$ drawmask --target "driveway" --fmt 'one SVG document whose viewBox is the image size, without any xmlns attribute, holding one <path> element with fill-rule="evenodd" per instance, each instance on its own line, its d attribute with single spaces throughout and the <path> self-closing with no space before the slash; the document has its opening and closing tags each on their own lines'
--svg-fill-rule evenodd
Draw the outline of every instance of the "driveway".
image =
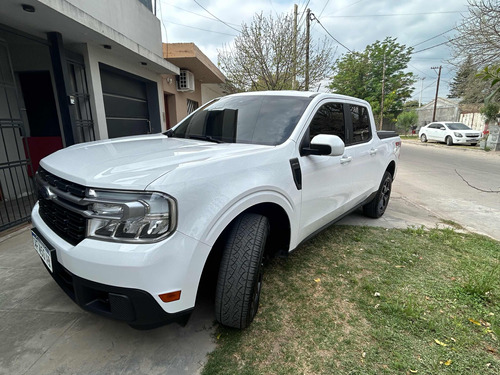
<svg viewBox="0 0 500 375">
<path fill-rule="evenodd" d="M 212 302 L 201 300 L 186 327 L 173 324 L 149 331 L 137 331 L 122 323 L 110 320 L 83 311 L 66 296 L 48 274 L 33 248 L 29 225 L 20 230 L 0 239 L 0 358 L 0 374 L 10 375 L 23 374 L 179 374 L 195 374 L 200 372 L 205 360 L 206 354 L 215 348 L 213 336 L 215 327 L 212 315 Z"/>
</svg>

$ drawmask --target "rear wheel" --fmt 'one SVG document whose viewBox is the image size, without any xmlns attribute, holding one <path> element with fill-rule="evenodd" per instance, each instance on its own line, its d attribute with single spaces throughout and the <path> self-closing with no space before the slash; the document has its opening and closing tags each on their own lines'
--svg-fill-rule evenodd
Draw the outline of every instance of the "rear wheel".
<svg viewBox="0 0 500 375">
<path fill-rule="evenodd" d="M 363 211 L 366 216 L 374 218 L 378 218 L 383 215 L 388 205 L 392 188 L 392 176 L 387 170 L 384 175 L 378 191 L 375 197 L 367 204 L 363 206 Z"/>
<path fill-rule="evenodd" d="M 242 329 L 247 327 L 253 320 L 258 310 L 263 274 L 263 256 L 269 231 L 268 219 L 264 216 L 256 214 L 243 214 L 235 220 L 229 232 L 222 256 L 216 291 L 215 306 L 216 319 L 223 325 Z"/>
<path fill-rule="evenodd" d="M 427 138 L 425 134 L 421 134 L 420 139 L 422 143 L 426 143 L 427 142 Z"/>
<path fill-rule="evenodd" d="M 447 136 L 445 139 L 446 145 L 448 146 L 452 146 L 453 144 L 453 140 L 451 136 Z"/>
</svg>

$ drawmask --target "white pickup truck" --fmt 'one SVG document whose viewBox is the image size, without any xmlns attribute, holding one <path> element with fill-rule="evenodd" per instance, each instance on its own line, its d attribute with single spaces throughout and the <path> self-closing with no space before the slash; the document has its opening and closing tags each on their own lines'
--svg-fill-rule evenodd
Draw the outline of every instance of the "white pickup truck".
<svg viewBox="0 0 500 375">
<path fill-rule="evenodd" d="M 401 147 L 401 139 L 394 132 L 377 132 L 370 106 L 366 101 L 335 94 L 284 91 L 236 94 L 214 100 L 190 115 L 166 133 L 113 139 L 75 145 L 59 151 L 43 159 L 36 177 L 39 199 L 32 212 L 34 246 L 53 278 L 76 303 L 86 310 L 124 321 L 136 328 L 150 328 L 175 320 L 185 320 L 194 307 L 202 273 L 206 267 L 217 268 L 218 274 L 215 289 L 215 314 L 218 321 L 226 326 L 243 328 L 249 325 L 257 312 L 262 283 L 263 257 L 278 253 L 287 253 L 318 232 L 359 207 L 370 217 L 380 217 L 387 207 Z"/>
</svg>

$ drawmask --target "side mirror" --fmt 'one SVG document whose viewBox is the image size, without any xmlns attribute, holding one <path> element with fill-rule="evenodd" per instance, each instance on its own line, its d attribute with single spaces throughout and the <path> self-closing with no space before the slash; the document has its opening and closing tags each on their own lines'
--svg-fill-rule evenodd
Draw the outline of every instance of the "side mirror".
<svg viewBox="0 0 500 375">
<path fill-rule="evenodd" d="M 340 156 L 344 154 L 345 145 L 343 141 L 338 136 L 334 135 L 319 134 L 312 139 L 308 148 L 305 147 L 301 149 L 301 156 L 314 155 Z"/>
</svg>

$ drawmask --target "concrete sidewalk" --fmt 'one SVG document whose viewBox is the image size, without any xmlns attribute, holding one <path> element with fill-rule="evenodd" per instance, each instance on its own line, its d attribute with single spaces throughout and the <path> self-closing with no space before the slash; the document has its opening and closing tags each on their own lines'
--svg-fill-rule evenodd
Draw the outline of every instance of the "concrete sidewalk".
<svg viewBox="0 0 500 375">
<path fill-rule="evenodd" d="M 173 324 L 149 331 L 132 330 L 128 325 L 85 312 L 70 300 L 48 274 L 33 247 L 29 225 L 0 239 L 0 348 L 0 375 L 30 374 L 195 374 L 200 372 L 206 358 L 206 354 L 215 348 L 213 334 L 215 330 L 212 303 L 203 301 L 198 305 L 186 327 Z"/>
<path fill-rule="evenodd" d="M 186 327 L 173 324 L 149 331 L 137 331 L 122 323 L 110 320 L 83 311 L 64 294 L 46 271 L 32 245 L 30 225 L 0 239 L 0 349 L 0 374 L 37 374 L 195 374 L 200 372 L 206 360 L 206 354 L 215 348 L 213 334 L 215 330 L 213 315 L 213 301 L 200 301 Z M 409 226 L 421 226 L 434 227 L 440 224 L 439 219 L 427 210 L 408 201 L 398 192 L 396 183 L 386 215 L 376 220 L 364 217 L 360 210 L 343 219 L 339 224 L 378 226 L 389 228 L 405 228 Z"/>
</svg>

